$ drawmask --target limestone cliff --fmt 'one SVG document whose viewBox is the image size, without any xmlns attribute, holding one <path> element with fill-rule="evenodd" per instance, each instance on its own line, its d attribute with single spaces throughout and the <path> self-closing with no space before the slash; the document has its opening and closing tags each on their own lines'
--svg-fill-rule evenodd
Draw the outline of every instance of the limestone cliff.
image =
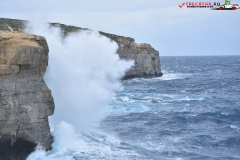
<svg viewBox="0 0 240 160">
<path fill-rule="evenodd" d="M 120 36 L 112 34 L 105 33 L 103 32 L 99 32 L 100 34 L 110 38 L 111 40 L 115 41 L 118 45 L 119 46 L 117 52 L 118 53 L 120 58 L 130 60 L 134 60 L 134 66 L 131 67 L 126 73 L 124 79 L 140 77 L 151 77 L 162 76 L 161 70 L 160 67 L 160 61 L 159 52 L 153 48 L 150 44 L 145 44 L 147 43 L 141 44 L 135 43 L 135 41 L 133 38 Z"/>
<path fill-rule="evenodd" d="M 43 78 L 48 62 L 48 46 L 44 37 L 20 33 L 2 32 L 0 30 L 0 160 L 25 160 L 28 154 L 32 152 L 37 144 L 40 144 L 47 149 L 50 149 L 52 139 L 48 122 L 48 116 L 53 114 L 54 110 L 54 104 L 51 92 L 46 85 Z"/>
</svg>

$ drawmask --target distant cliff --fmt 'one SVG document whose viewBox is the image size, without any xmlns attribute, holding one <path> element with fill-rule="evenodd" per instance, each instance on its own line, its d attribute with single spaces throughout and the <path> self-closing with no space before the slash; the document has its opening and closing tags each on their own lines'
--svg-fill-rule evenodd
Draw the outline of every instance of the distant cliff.
<svg viewBox="0 0 240 160">
<path fill-rule="evenodd" d="M 118 52 L 120 58 L 130 60 L 134 60 L 134 66 L 131 67 L 126 73 L 124 79 L 140 77 L 151 77 L 162 76 L 161 70 L 160 67 L 160 63 L 159 52 L 153 48 L 150 44 L 139 44 L 134 42 L 136 41 L 132 38 L 120 36 L 103 32 L 99 32 L 100 34 L 110 38 L 110 39 L 114 41 L 118 44 L 119 48 L 118 47 L 117 54 Z"/>
<path fill-rule="evenodd" d="M 48 46 L 44 37 L 20 33 L 2 32 L 0 30 L 0 160 L 25 160 L 28 155 L 32 152 L 37 144 L 40 144 L 47 149 L 49 149 L 52 141 L 48 120 L 48 116 L 53 114 L 54 110 L 54 104 L 51 92 L 46 85 L 43 78 L 48 62 Z"/>
<path fill-rule="evenodd" d="M 134 66 L 129 69 L 123 78 L 124 79 L 142 77 L 151 77 L 162 76 L 161 70 L 160 67 L 160 61 L 159 52 L 153 48 L 150 44 L 139 44 L 134 42 L 136 41 L 132 38 L 121 36 L 116 35 L 103 32 L 99 31 L 100 34 L 109 38 L 117 43 L 119 47 L 117 51 L 117 54 L 118 52 L 120 58 L 130 60 L 134 60 Z M 27 21 L 16 20 L 12 19 L 2 19 L 4 18 L 0 19 L 0 30 L 11 30 L 11 28 L 16 32 L 20 32 L 24 30 Z M 70 33 L 72 33 L 84 30 L 89 30 L 91 29 L 84 28 L 68 25 L 57 23 L 50 23 L 51 26 L 60 28 L 62 32 L 62 35 L 65 36 Z M 10 29 L 8 28 L 11 27 Z"/>
</svg>

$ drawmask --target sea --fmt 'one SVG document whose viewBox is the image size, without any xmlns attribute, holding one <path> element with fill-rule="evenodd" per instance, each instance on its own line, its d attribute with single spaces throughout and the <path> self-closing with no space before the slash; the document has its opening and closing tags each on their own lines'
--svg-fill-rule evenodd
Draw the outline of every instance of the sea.
<svg viewBox="0 0 240 160">
<path fill-rule="evenodd" d="M 121 140 L 118 149 L 127 151 L 134 154 L 125 156 L 112 158 L 114 159 L 173 160 L 240 160 L 240 56 L 195 56 L 193 57 L 161 57 L 161 68 L 163 73 L 162 77 L 147 79 L 141 78 L 123 81 L 124 90 L 118 94 L 111 103 L 109 109 L 110 115 L 104 119 L 101 123 L 102 128 L 108 132 L 112 132 L 118 135 Z"/>
<path fill-rule="evenodd" d="M 44 158 L 35 158 L 41 160 L 51 159 L 72 160 L 240 160 L 240 56 L 211 56 L 163 57 L 162 55 L 161 60 L 162 77 L 148 78 L 138 78 L 120 81 L 124 89 L 116 94 L 108 105 L 105 116 L 100 121 L 96 131 L 78 134 L 74 136 L 81 145 L 75 148 L 66 148 L 60 152 L 58 151 L 51 151 L 46 153 L 42 153 Z M 68 129 L 67 124 L 62 124 Z M 71 141 L 67 137 L 65 141 Z M 30 157 L 34 160 L 34 156 Z"/>
</svg>

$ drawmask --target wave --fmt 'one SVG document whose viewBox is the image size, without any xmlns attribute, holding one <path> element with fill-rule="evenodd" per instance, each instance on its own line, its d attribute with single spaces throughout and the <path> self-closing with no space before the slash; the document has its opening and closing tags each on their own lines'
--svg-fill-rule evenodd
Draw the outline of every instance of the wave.
<svg viewBox="0 0 240 160">
<path fill-rule="evenodd" d="M 82 31 L 73 35 L 69 35 L 65 39 L 61 39 L 61 32 L 55 28 L 51 28 L 46 24 L 33 23 L 31 29 L 32 27 L 31 33 L 42 35 L 46 37 L 50 49 L 48 66 L 44 78 L 45 82 L 52 92 L 55 105 L 55 110 L 53 116 L 49 117 L 50 126 L 53 134 L 54 140 L 51 151 L 45 152 L 39 148 L 29 156 L 28 160 L 35 159 L 47 159 L 51 158 L 68 159 L 68 153 L 71 152 L 84 151 L 82 147 L 86 145 L 77 134 L 90 132 L 101 119 L 104 115 L 108 105 L 118 91 L 124 90 L 119 81 L 124 75 L 125 71 L 134 64 L 130 61 L 120 60 L 118 55 L 116 53 L 118 47 L 115 42 L 111 42 L 108 38 L 101 36 L 96 32 L 92 31 Z M 100 148 L 100 152 L 104 152 Z M 87 149 L 91 148 L 89 145 Z"/>
<path fill-rule="evenodd" d="M 153 78 L 156 80 L 168 81 L 173 80 L 180 79 L 184 79 L 190 76 L 189 74 L 177 73 L 163 73 L 163 76 L 161 77 Z"/>
<path fill-rule="evenodd" d="M 56 160 L 89 159 L 115 159 L 115 157 L 122 158 L 129 156 L 138 157 L 139 155 L 130 149 L 115 137 L 99 132 L 95 131 L 94 133 L 90 133 L 86 134 L 76 133 L 72 126 L 62 121 L 56 128 L 53 134 L 54 141 L 52 145 L 53 149 L 47 152 L 41 147 L 37 147 L 35 152 L 30 155 L 26 160 Z"/>
<path fill-rule="evenodd" d="M 171 104 L 182 103 L 186 103 L 186 104 L 182 109 L 178 108 L 178 112 L 180 110 L 184 112 L 186 111 L 186 108 L 191 108 L 190 103 L 200 102 L 205 100 L 205 98 L 201 95 L 177 95 L 159 94 L 155 95 L 153 94 L 146 96 L 145 92 L 144 94 L 126 95 L 116 96 L 111 102 L 109 107 L 108 112 L 112 114 L 122 114 L 135 113 L 152 112 L 156 112 L 154 111 L 161 109 L 158 107 L 161 107 L 165 111 L 167 106 L 167 110 L 171 110 L 175 107 L 169 106 Z"/>
</svg>

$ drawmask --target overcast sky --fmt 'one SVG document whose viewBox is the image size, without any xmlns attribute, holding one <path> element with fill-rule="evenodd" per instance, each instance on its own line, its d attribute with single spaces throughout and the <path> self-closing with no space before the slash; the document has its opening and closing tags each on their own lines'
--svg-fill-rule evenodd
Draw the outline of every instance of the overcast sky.
<svg viewBox="0 0 240 160">
<path fill-rule="evenodd" d="M 19 19 L 32 20 L 38 18 L 44 21 L 53 22 L 58 22 L 106 32 L 130 37 L 134 38 L 137 43 L 149 43 L 160 52 L 160 56 L 167 56 L 206 55 L 240 55 L 240 9 L 233 11 L 216 11 L 208 9 L 192 8 L 188 8 L 184 7 L 181 9 L 177 6 L 185 1 L 179 0 L 0 0 L 0 17 Z M 231 3 L 240 4 L 240 0 L 232 0 Z M 208 2 L 215 2 L 213 1 L 205 1 Z M 224 0 L 219 1 L 223 3 Z M 195 0 L 193 2 L 199 2 Z"/>
</svg>

